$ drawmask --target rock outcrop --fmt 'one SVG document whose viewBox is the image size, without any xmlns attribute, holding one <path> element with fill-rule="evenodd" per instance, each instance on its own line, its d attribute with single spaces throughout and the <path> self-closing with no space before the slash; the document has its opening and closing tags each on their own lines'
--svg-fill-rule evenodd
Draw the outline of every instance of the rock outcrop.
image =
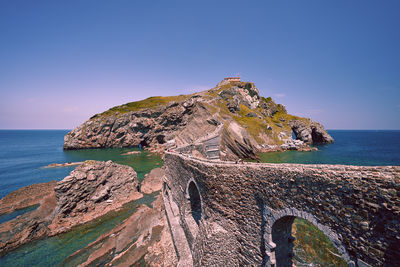
<svg viewBox="0 0 400 267">
<path fill-rule="evenodd" d="M 140 205 L 135 213 L 128 218 L 124 223 L 103 235 L 83 249 L 79 250 L 70 256 L 64 261 L 63 265 L 67 265 L 88 252 L 91 251 L 90 255 L 84 262 L 79 265 L 80 267 L 87 266 L 101 265 L 110 266 L 142 266 L 142 263 L 147 266 L 176 266 L 178 261 L 164 212 L 161 197 L 160 195 L 153 203 L 152 208 L 145 205 Z"/>
<path fill-rule="evenodd" d="M 52 235 L 65 231 L 77 225 L 88 222 L 109 212 L 121 208 L 123 204 L 143 197 L 138 191 L 139 187 L 139 183 L 136 172 L 132 168 L 128 166 L 117 164 L 111 161 L 104 162 L 98 161 L 87 161 L 72 171 L 69 175 L 59 182 L 55 188 L 55 194 L 57 201 L 56 213 L 52 222 L 49 227 Z"/>
<path fill-rule="evenodd" d="M 164 168 L 156 168 L 152 170 L 151 171 L 151 172 L 145 175 L 145 179 L 143 180 L 141 184 L 140 191 L 145 194 L 150 194 L 157 191 L 160 191 L 162 187 L 162 180 L 165 175 L 165 171 Z"/>
<path fill-rule="evenodd" d="M 35 184 L 24 187 L 12 192 L 0 200 L 0 215 L 13 212 L 13 211 L 26 208 L 32 206 L 39 204 L 41 200 L 52 193 L 55 186 L 57 182 L 55 181 L 45 183 Z"/>
<path fill-rule="evenodd" d="M 296 136 L 296 138 L 308 144 L 316 144 L 333 143 L 334 141 L 332 137 L 327 133 L 322 125 L 309 119 L 310 120 L 301 120 L 291 119 L 289 123 L 293 131 Z"/>
<path fill-rule="evenodd" d="M 43 190 L 43 194 L 36 194 L 39 196 L 45 195 L 40 201 L 40 206 L 35 210 L 17 217 L 13 220 L 0 224 L 0 254 L 13 249 L 21 245 L 44 236 L 50 235 L 55 235 L 69 230 L 75 226 L 86 223 L 94 219 L 101 217 L 111 211 L 115 211 L 121 208 L 124 204 L 141 198 L 143 195 L 138 192 L 139 183 L 136 173 L 131 167 L 118 164 L 112 162 L 86 161 L 74 170 L 53 188 L 54 183 L 50 183 L 47 187 L 47 191 Z"/>
<path fill-rule="evenodd" d="M 96 115 L 66 135 L 64 141 L 64 149 L 120 147 L 147 146 L 151 151 L 163 153 L 167 148 L 182 147 L 192 144 L 198 147 L 203 146 L 197 154 L 210 159 L 223 159 L 256 158 L 256 154 L 262 150 L 262 146 L 269 145 L 283 145 L 286 141 L 281 136 L 291 138 L 293 130 L 296 134 L 297 138 L 307 144 L 328 143 L 333 140 L 320 124 L 288 114 L 284 106 L 276 103 L 270 98 L 261 97 L 258 90 L 252 82 L 234 82 L 222 81 L 212 89 L 190 95 L 183 95 L 172 97 L 153 97 L 140 101 L 125 104 Z M 215 137 L 217 141 L 210 146 L 207 142 Z"/>
<path fill-rule="evenodd" d="M 45 196 L 40 202 L 40 206 L 36 210 L 22 215 L 10 221 L 0 224 L 0 255 L 6 254 L 5 253 L 31 241 L 38 239 L 49 234 L 48 224 L 50 224 L 56 205 L 56 200 L 54 192 L 53 190 L 50 195 Z"/>
</svg>

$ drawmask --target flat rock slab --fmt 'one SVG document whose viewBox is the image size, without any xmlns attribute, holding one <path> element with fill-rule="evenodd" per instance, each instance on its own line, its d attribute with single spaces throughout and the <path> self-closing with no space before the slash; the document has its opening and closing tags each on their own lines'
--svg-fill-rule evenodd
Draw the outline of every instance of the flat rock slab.
<svg viewBox="0 0 400 267">
<path fill-rule="evenodd" d="M 53 168 L 64 167 L 77 166 L 83 164 L 83 162 L 70 162 L 66 163 L 53 163 L 48 165 L 42 168 Z"/>
<path fill-rule="evenodd" d="M 145 194 L 148 194 L 161 190 L 162 186 L 162 179 L 165 175 L 165 170 L 162 168 L 155 168 L 148 174 L 146 174 L 145 178 L 142 183 L 141 188 L 141 192 Z"/>
<path fill-rule="evenodd" d="M 53 192 L 57 182 L 56 180 L 45 183 L 35 184 L 24 187 L 12 192 L 0 200 L 0 215 L 13 212 L 13 211 L 29 207 L 38 204 L 45 196 L 49 195 Z"/>
</svg>

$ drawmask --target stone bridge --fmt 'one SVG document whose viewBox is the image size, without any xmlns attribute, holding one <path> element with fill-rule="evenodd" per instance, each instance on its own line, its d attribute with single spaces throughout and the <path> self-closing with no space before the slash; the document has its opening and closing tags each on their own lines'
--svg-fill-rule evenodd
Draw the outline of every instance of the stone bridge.
<svg viewBox="0 0 400 267">
<path fill-rule="evenodd" d="M 241 163 L 204 160 L 169 151 L 165 156 L 165 164 L 167 171 L 163 187 L 164 202 L 176 250 L 180 258 L 179 266 L 292 266 L 293 240 L 291 229 L 294 218 L 299 217 L 312 223 L 324 232 L 338 250 L 341 257 L 351 266 L 400 266 L 400 167 L 376 167 L 328 165 L 275 164 Z"/>
</svg>

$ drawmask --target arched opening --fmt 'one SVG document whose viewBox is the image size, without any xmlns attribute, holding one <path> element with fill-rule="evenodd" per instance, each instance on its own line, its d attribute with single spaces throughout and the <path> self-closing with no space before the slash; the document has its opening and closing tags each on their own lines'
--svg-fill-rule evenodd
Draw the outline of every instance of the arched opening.
<svg viewBox="0 0 400 267">
<path fill-rule="evenodd" d="M 276 245 L 275 252 L 276 266 L 292 266 L 293 262 L 293 242 L 294 238 L 292 236 L 292 225 L 295 217 L 291 216 L 285 216 L 274 223 L 272 227 L 272 240 Z"/>
<path fill-rule="evenodd" d="M 292 129 L 292 139 L 295 140 L 297 139 L 297 137 L 294 131 Z"/>
<path fill-rule="evenodd" d="M 193 181 L 191 181 L 188 188 L 189 199 L 190 201 L 191 214 L 193 218 L 197 225 L 199 225 L 199 220 L 200 222 L 202 214 L 201 201 L 200 194 L 198 189 L 196 185 Z"/>
<path fill-rule="evenodd" d="M 157 134 L 156 139 L 159 144 L 163 144 L 167 141 L 165 141 L 165 136 L 161 134 L 159 135 L 158 136 Z"/>
<path fill-rule="evenodd" d="M 275 222 L 272 227 L 272 241 L 276 244 L 275 252 L 276 266 L 348 266 L 347 262 L 342 258 L 337 249 L 325 233 L 319 229 L 312 223 L 304 219 L 293 216 L 284 216 Z"/>
</svg>

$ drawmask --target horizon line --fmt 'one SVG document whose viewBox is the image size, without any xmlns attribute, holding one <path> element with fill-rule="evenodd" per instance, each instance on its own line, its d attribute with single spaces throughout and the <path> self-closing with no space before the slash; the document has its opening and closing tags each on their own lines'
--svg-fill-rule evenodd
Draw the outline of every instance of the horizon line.
<svg viewBox="0 0 400 267">
<path fill-rule="evenodd" d="M 27 130 L 72 130 L 76 128 L 69 128 L 71 129 L 63 128 L 0 128 L 0 130 L 16 130 L 14 131 L 22 130 L 20 131 Z M 400 131 L 400 129 L 350 129 L 336 128 L 333 128 L 329 129 L 325 129 L 328 131 L 334 130 L 337 131 L 343 130 L 344 131 L 348 130 L 353 131 L 378 131 L 376 130 L 385 131 Z"/>
</svg>

